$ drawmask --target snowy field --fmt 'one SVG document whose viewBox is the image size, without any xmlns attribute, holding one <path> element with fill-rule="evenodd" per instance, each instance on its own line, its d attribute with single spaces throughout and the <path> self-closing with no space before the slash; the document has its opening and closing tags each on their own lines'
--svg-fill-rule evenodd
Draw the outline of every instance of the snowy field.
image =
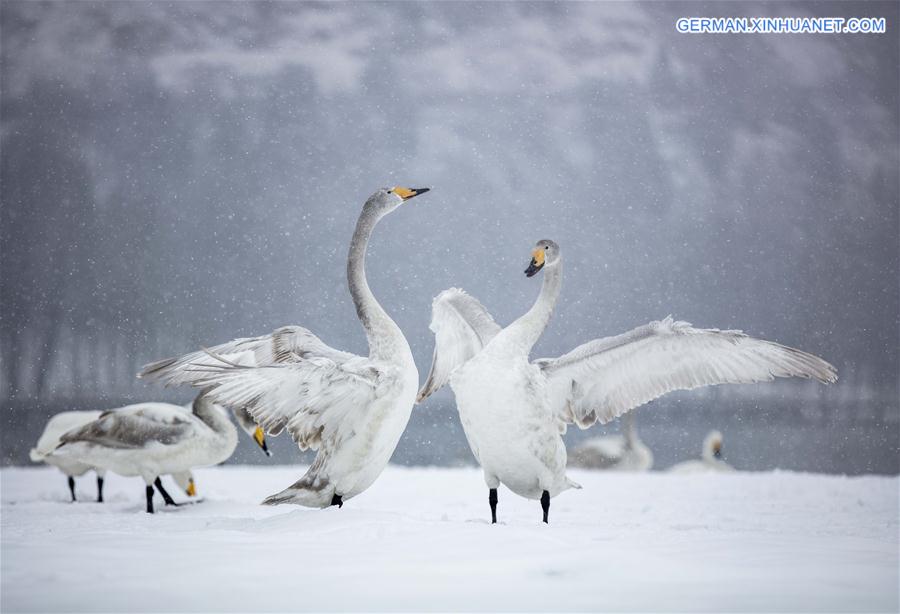
<svg viewBox="0 0 900 614">
<path fill-rule="evenodd" d="M 370 490 L 342 507 L 323 511 L 257 505 L 263 497 L 286 486 L 302 473 L 301 468 L 228 466 L 195 471 L 203 503 L 145 515 L 142 481 L 108 476 L 105 504 L 91 503 L 96 489 L 92 475 L 79 479 L 78 495 L 87 502 L 70 505 L 64 477 L 51 468 L 6 468 L 2 473 L 2 611 L 78 611 L 501 610 L 728 611 L 898 611 L 898 477 L 843 477 L 789 473 L 755 473 L 684 475 L 569 472 L 585 489 L 566 492 L 553 500 L 549 527 L 540 523 L 540 505 L 500 489 L 499 526 L 490 526 L 487 493 L 477 469 L 390 468 Z"/>
</svg>

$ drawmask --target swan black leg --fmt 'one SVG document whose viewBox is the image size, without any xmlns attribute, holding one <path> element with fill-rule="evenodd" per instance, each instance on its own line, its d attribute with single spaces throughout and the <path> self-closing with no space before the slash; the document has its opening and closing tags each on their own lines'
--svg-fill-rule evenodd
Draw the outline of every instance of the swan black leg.
<svg viewBox="0 0 900 614">
<path fill-rule="evenodd" d="M 68 485 L 70 490 L 71 496 L 71 501 L 74 502 L 76 501 L 75 486 L 75 482 L 74 477 L 70 476 L 68 478 Z"/>
<path fill-rule="evenodd" d="M 543 512 L 543 523 L 549 523 L 548 519 L 550 503 L 550 496 L 548 491 L 544 490 L 540 499 Z"/>
<path fill-rule="evenodd" d="M 336 504 L 339 508 L 342 508 L 343 503 L 342 498 L 342 496 L 338 495 L 335 493 L 330 504 L 331 506 L 335 506 Z"/>
<path fill-rule="evenodd" d="M 498 493 L 496 488 L 490 488 L 489 491 L 489 502 L 491 509 L 492 520 L 492 524 L 497 524 L 497 518 L 496 514 L 498 499 Z"/>
<path fill-rule="evenodd" d="M 166 505 L 178 506 L 178 505 L 165 489 L 162 484 L 161 480 L 158 476 L 153 483 L 162 496 Z"/>
<path fill-rule="evenodd" d="M 147 513 L 154 513 L 153 500 L 154 491 L 153 486 L 148 484 L 146 487 L 146 503 L 147 507 L 146 508 Z"/>
<path fill-rule="evenodd" d="M 100 476 L 97 476 L 97 502 L 103 503 L 103 490 L 104 478 Z"/>
</svg>

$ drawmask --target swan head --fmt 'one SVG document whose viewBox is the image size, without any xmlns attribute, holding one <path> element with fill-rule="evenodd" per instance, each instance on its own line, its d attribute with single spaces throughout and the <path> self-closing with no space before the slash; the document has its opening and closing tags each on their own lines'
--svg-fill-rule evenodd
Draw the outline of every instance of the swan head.
<svg viewBox="0 0 900 614">
<path fill-rule="evenodd" d="M 196 496 L 197 491 L 193 475 L 190 471 L 172 474 L 172 478 L 181 489 L 190 497 Z"/>
<path fill-rule="evenodd" d="M 721 459 L 722 455 L 723 437 L 721 432 L 714 430 L 707 434 L 703 444 L 703 457 L 708 458 Z"/>
<path fill-rule="evenodd" d="M 241 428 L 246 434 L 250 436 L 263 452 L 268 456 L 273 456 L 268 448 L 263 429 L 257 425 L 253 418 L 245 408 L 233 409 L 235 418 Z"/>
<path fill-rule="evenodd" d="M 402 203 L 411 199 L 430 190 L 430 188 L 408 188 L 400 186 L 396 186 L 392 188 L 381 188 L 370 196 L 365 203 L 365 208 L 369 210 L 374 210 L 384 213 L 388 213 L 392 211 Z"/>
<path fill-rule="evenodd" d="M 526 276 L 532 277 L 545 266 L 554 266 L 560 261 L 560 247 L 552 240 L 545 239 L 537 242 L 532 252 L 532 257 L 529 265 L 525 272 Z"/>
</svg>

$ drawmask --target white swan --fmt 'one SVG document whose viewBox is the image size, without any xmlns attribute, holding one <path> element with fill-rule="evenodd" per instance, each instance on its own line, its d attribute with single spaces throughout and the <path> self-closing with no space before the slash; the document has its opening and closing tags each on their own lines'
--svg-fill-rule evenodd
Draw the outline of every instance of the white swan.
<svg viewBox="0 0 900 614">
<path fill-rule="evenodd" d="M 597 422 L 607 422 L 670 391 L 715 384 L 768 381 L 776 377 L 811 377 L 827 383 L 837 380 L 833 366 L 813 355 L 773 343 L 752 338 L 738 331 L 695 329 L 688 324 L 667 318 L 614 337 L 593 340 L 560 357 L 529 362 L 528 354 L 546 327 L 559 294 L 562 271 L 560 251 L 556 243 L 545 239 L 536 244 L 526 275 L 530 277 L 542 269 L 546 270 L 540 295 L 530 310 L 502 331 L 479 302 L 458 289 L 447 290 L 434 299 L 432 327 L 437 342 L 431 370 L 418 396 L 420 401 L 449 381 L 456 395 L 458 410 L 470 447 L 483 469 L 492 513 L 492 522 L 496 522 L 497 488 L 501 482 L 520 496 L 541 500 L 544 522 L 548 521 L 550 498 L 576 485 L 565 476 L 566 452 L 561 435 L 570 422 L 584 429 Z"/>
<path fill-rule="evenodd" d="M 34 462 L 42 462 L 56 467 L 67 476 L 72 502 L 76 501 L 75 486 L 75 479 L 90 470 L 95 471 L 97 483 L 97 502 L 103 502 L 103 489 L 106 470 L 101 467 L 90 466 L 77 459 L 66 456 L 53 455 L 54 450 L 61 444 L 60 438 L 67 432 L 79 428 L 97 419 L 104 412 L 95 411 L 71 411 L 61 412 L 51 417 L 36 445 L 29 453 L 30 459 Z M 196 485 L 191 471 L 187 471 L 172 475 L 175 481 L 188 496 L 194 496 L 196 492 Z"/>
<path fill-rule="evenodd" d="M 95 420 L 65 432 L 59 437 L 60 443 L 44 460 L 48 462 L 70 465 L 75 464 L 109 470 L 124 476 L 141 476 L 146 482 L 145 492 L 148 512 L 153 513 L 153 487 L 156 486 L 168 506 L 175 502 L 162 485 L 160 475 L 172 474 L 181 485 L 192 467 L 218 464 L 231 456 L 237 444 L 237 431 L 222 408 L 215 405 L 201 394 L 194 401 L 189 412 L 180 406 L 163 403 L 140 403 L 101 413 Z M 192 496 L 197 492 L 189 476 L 185 488 L 188 495 Z"/>
<path fill-rule="evenodd" d="M 675 473 L 729 472 L 736 471 L 733 467 L 724 461 L 722 457 L 723 437 L 719 431 L 713 430 L 707 434 L 703 441 L 701 459 L 685 461 L 671 466 L 667 471 Z"/>
<path fill-rule="evenodd" d="M 634 421 L 634 412 L 630 412 L 621 417 L 622 435 L 609 435 L 587 439 L 568 453 L 568 466 L 580 468 L 638 472 L 649 471 L 653 465 L 653 453 L 638 437 Z"/>
<path fill-rule="evenodd" d="M 377 222 L 404 202 L 429 190 L 397 187 L 380 189 L 368 198 L 358 220 L 349 251 L 347 273 L 350 292 L 369 343 L 369 357 L 362 357 L 331 348 L 306 329 L 295 326 L 280 328 L 271 334 L 255 338 L 239 339 L 210 349 L 147 365 L 140 376 L 162 380 L 168 384 L 189 384 L 207 389 L 211 398 L 228 406 L 244 405 L 260 425 L 272 436 L 287 428 L 300 449 L 315 448 L 319 452 L 307 473 L 291 486 L 263 501 L 267 504 L 290 503 L 319 508 L 339 505 L 368 488 L 385 468 L 407 424 L 416 395 L 418 375 L 408 343 L 401 331 L 375 299 L 365 278 L 365 250 Z"/>
</svg>

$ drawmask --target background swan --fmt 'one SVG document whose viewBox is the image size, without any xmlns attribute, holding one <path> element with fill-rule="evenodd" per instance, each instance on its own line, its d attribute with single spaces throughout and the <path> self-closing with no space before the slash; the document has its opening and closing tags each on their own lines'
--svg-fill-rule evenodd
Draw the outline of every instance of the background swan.
<svg viewBox="0 0 900 614">
<path fill-rule="evenodd" d="M 74 478 L 82 475 L 90 470 L 95 470 L 97 483 L 97 502 L 103 502 L 103 485 L 105 473 L 104 469 L 86 464 L 77 459 L 63 456 L 52 456 L 53 452 L 60 443 L 60 437 L 68 431 L 82 426 L 97 419 L 102 411 L 65 411 L 52 416 L 46 425 L 35 447 L 31 449 L 29 455 L 31 460 L 35 462 L 43 462 L 56 467 L 67 476 L 72 501 L 76 501 L 75 484 Z"/>
<path fill-rule="evenodd" d="M 29 456 L 33 462 L 43 462 L 56 467 L 67 476 L 72 501 L 76 501 L 75 486 L 74 478 L 82 475 L 91 469 L 96 473 L 97 481 L 97 502 L 103 502 L 103 487 L 106 470 L 101 467 L 91 466 L 75 458 L 65 455 L 53 455 L 54 450 L 60 445 L 62 436 L 69 431 L 83 426 L 99 418 L 103 411 L 71 411 L 61 412 L 51 417 L 35 447 L 31 449 Z M 196 486 L 193 475 L 189 470 L 172 476 L 176 483 L 189 496 L 194 496 L 196 492 Z"/>
<path fill-rule="evenodd" d="M 691 460 L 678 463 L 669 468 L 668 471 L 676 473 L 725 472 L 736 471 L 733 467 L 723 460 L 722 450 L 723 446 L 723 435 L 717 430 L 713 430 L 706 435 L 703 442 L 701 456 L 700 460 Z"/>
<path fill-rule="evenodd" d="M 365 276 L 365 251 L 374 226 L 402 203 L 429 190 L 398 187 L 380 189 L 368 198 L 358 219 L 348 254 L 347 276 L 350 292 L 369 344 L 369 357 L 363 357 L 331 348 L 306 329 L 296 326 L 282 327 L 270 335 L 246 339 L 238 339 L 210 349 L 147 365 L 140 376 L 175 384 L 189 384 L 207 389 L 210 397 L 228 406 L 244 406 L 269 434 L 276 435 L 286 428 L 301 449 L 313 448 L 319 451 L 307 473 L 291 486 L 263 501 L 267 504 L 291 503 L 319 508 L 337 505 L 367 489 L 385 468 L 407 424 L 415 399 L 419 376 L 406 338 L 373 296 Z"/>
<path fill-rule="evenodd" d="M 540 296 L 529 311 L 502 331 L 480 303 L 459 289 L 449 289 L 434 299 L 432 325 L 436 341 L 432 368 L 419 394 L 420 401 L 449 381 L 456 396 L 459 415 L 472 452 L 483 468 L 492 514 L 492 522 L 496 522 L 497 488 L 501 482 L 520 496 L 541 500 L 544 522 L 548 522 L 550 498 L 577 484 L 565 477 L 566 451 L 561 436 L 570 422 L 584 429 L 597 422 L 605 423 L 670 391 L 715 384 L 769 381 L 776 377 L 812 377 L 826 384 L 837 380 L 834 367 L 816 356 L 771 342 L 755 339 L 733 330 L 695 329 L 690 324 L 666 318 L 614 337 L 593 340 L 560 357 L 529 362 L 528 355 L 548 323 L 560 291 L 562 270 L 560 249 L 553 241 L 543 240 L 536 244 L 526 274 L 530 277 L 545 270 Z"/>
<path fill-rule="evenodd" d="M 153 486 L 159 491 L 168 505 L 175 503 L 161 483 L 160 476 L 164 474 L 182 474 L 194 467 L 218 464 L 231 456 L 237 444 L 237 431 L 224 410 L 201 393 L 194 401 L 189 413 L 179 406 L 162 403 L 142 403 L 104 412 L 95 420 L 60 436 L 61 443 L 51 456 L 113 471 L 124 476 L 141 476 L 146 484 L 145 493 L 148 512 L 153 513 Z"/>
<path fill-rule="evenodd" d="M 630 412 L 621 417 L 621 423 L 622 433 L 618 435 L 610 435 L 591 438 L 584 441 L 568 452 L 567 466 L 571 467 L 593 469 L 624 471 L 649 471 L 653 465 L 653 453 L 639 438 L 635 424 L 635 412 Z"/>
</svg>

